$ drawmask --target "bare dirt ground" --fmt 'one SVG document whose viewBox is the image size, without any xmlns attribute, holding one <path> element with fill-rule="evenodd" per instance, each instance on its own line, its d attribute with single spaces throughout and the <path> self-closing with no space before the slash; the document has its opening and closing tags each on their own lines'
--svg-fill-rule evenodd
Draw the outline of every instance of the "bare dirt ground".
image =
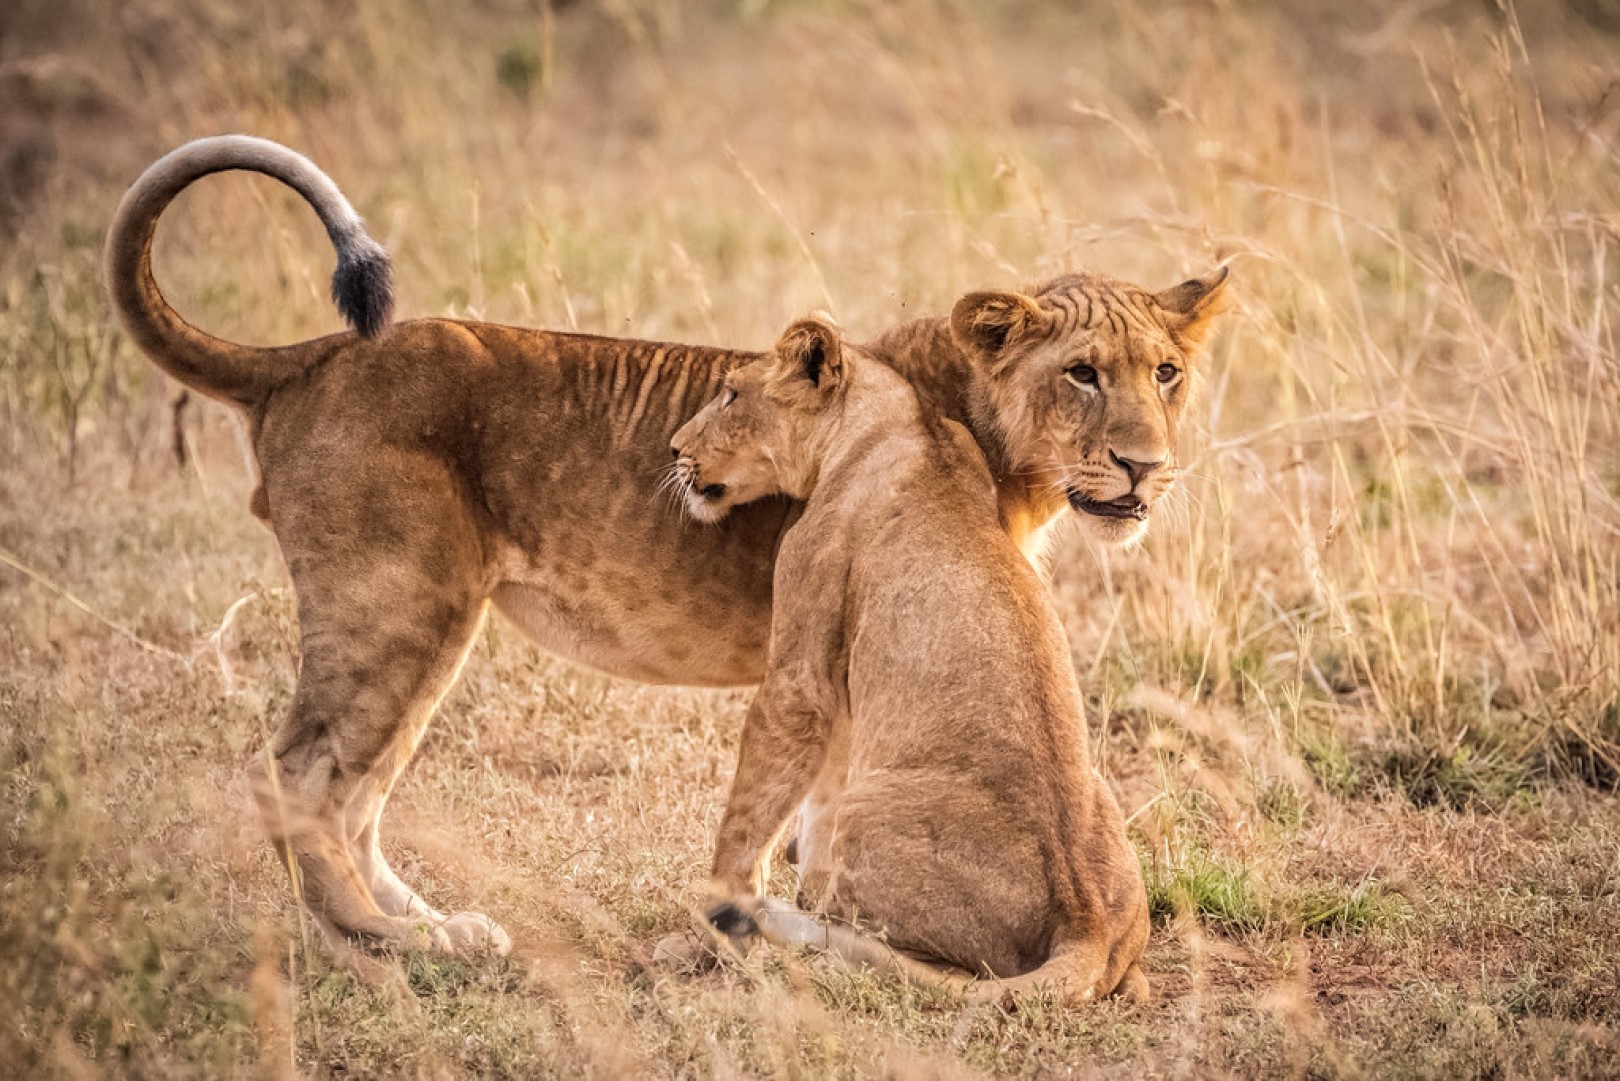
<svg viewBox="0 0 1620 1081">
<path fill-rule="evenodd" d="M 1607 5 L 1272 5 L 833 3 L 273 5 L 274 10 L 169 0 L 120 6 L 24 1 L 0 14 L 0 1057 L 19 1076 L 1608 1076 L 1620 1066 L 1620 368 L 1614 343 L 1620 273 L 1620 23 Z M 691 918 L 748 695 L 636 687 L 551 659 L 500 621 L 490 622 L 384 820 L 393 864 L 432 901 L 496 914 L 518 942 L 512 958 L 345 964 L 314 937 L 248 810 L 243 773 L 286 707 L 297 666 L 296 610 L 273 539 L 246 511 L 252 480 L 229 415 L 175 393 L 118 335 L 95 280 L 101 235 L 124 184 L 172 144 L 225 129 L 252 131 L 306 150 L 341 183 L 395 255 L 403 311 L 760 348 L 790 318 L 819 305 L 860 335 L 984 288 L 1082 266 L 1161 286 L 1230 257 L 1243 297 L 1208 362 L 1180 499 L 1141 550 L 1101 553 L 1067 537 L 1052 564 L 1101 766 L 1132 820 L 1156 915 L 1146 1007 L 966 1009 L 926 992 L 778 953 L 699 978 L 649 968 L 651 944 Z M 218 333 L 264 342 L 330 332 L 329 247 L 304 207 L 267 182 L 224 176 L 188 192 L 164 222 L 157 272 L 181 310 Z"/>
</svg>

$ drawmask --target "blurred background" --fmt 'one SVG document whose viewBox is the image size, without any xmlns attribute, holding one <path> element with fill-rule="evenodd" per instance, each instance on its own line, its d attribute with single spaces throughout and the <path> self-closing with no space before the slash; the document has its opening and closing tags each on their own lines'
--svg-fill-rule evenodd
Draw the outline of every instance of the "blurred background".
<svg viewBox="0 0 1620 1081">
<path fill-rule="evenodd" d="M 606 1074 L 1050 1074 L 1108 1063 L 1130 1072 L 1601 1074 L 1616 1052 L 1620 935 L 1620 370 L 1615 340 L 1620 262 L 1620 4 L 1433 0 L 1355 4 L 764 0 L 450 3 L 10 0 L 0 12 L 0 964 L 0 1059 L 59 1073 Z M 761 349 L 790 318 L 821 306 L 862 338 L 980 288 L 1006 288 L 1082 267 L 1158 289 L 1231 258 L 1240 300 L 1204 364 L 1203 393 L 1184 434 L 1182 495 L 1139 550 L 1101 553 L 1068 536 L 1052 567 L 1102 766 L 1130 816 L 1158 921 L 1148 967 L 1161 997 L 1146 1010 L 962 1018 L 914 991 L 780 959 L 757 971 L 674 984 L 641 968 L 643 946 L 684 920 L 705 860 L 747 696 L 634 688 L 555 661 L 493 622 L 390 810 L 394 863 L 433 900 L 493 912 L 517 934 L 519 956 L 493 967 L 410 957 L 403 984 L 357 978 L 310 947 L 280 872 L 239 811 L 241 771 L 284 709 L 297 661 L 294 606 L 273 540 L 245 511 L 252 480 L 229 412 L 177 392 L 116 330 L 97 277 L 104 229 L 123 190 L 155 157 L 190 138 L 235 130 L 277 139 L 309 155 L 338 182 L 394 257 L 402 317 L 441 315 Z M 216 334 L 287 343 L 339 329 L 326 294 L 332 252 L 309 209 L 273 182 L 233 174 L 198 183 L 164 217 L 156 273 L 179 310 Z"/>
</svg>

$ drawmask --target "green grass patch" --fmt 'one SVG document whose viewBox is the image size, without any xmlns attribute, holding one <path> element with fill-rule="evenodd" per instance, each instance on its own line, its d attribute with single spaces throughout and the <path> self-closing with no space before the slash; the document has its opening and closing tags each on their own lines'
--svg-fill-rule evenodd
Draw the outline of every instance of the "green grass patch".
<svg viewBox="0 0 1620 1081">
<path fill-rule="evenodd" d="M 1307 934 L 1325 935 L 1365 932 L 1378 928 L 1395 926 L 1411 918 L 1411 907 L 1404 897 L 1386 890 L 1377 880 L 1366 880 L 1346 889 L 1336 888 L 1309 888 L 1294 896 L 1287 906 L 1300 931 Z"/>
<path fill-rule="evenodd" d="M 1248 870 L 1231 866 L 1204 852 L 1194 850 L 1178 866 L 1146 865 L 1144 873 L 1152 919 L 1161 923 L 1181 914 L 1191 914 L 1207 925 L 1232 933 L 1260 931 L 1267 924 L 1268 913 L 1264 888 Z"/>
<path fill-rule="evenodd" d="M 1330 730 L 1300 736 L 1298 743 L 1299 752 L 1309 770 L 1330 793 L 1341 796 L 1353 795 L 1360 787 L 1361 779 L 1357 764 L 1336 736 Z"/>
<path fill-rule="evenodd" d="M 1143 866 L 1151 917 L 1158 924 L 1187 915 L 1213 930 L 1234 935 L 1261 933 L 1283 936 L 1353 934 L 1398 925 L 1410 917 L 1410 903 L 1372 878 L 1347 887 L 1335 884 L 1295 884 L 1275 888 L 1246 868 L 1236 866 L 1202 850 L 1193 850 L 1175 867 L 1149 863 Z"/>
<path fill-rule="evenodd" d="M 1424 739 L 1404 740 L 1392 746 L 1370 747 L 1364 755 L 1365 773 L 1378 784 L 1399 793 L 1419 807 L 1441 806 L 1456 809 L 1499 809 L 1513 801 L 1533 798 L 1534 775 L 1522 749 L 1501 740 L 1467 738 L 1446 749 Z"/>
<path fill-rule="evenodd" d="M 1301 829 L 1314 817 L 1311 803 L 1295 784 L 1286 780 L 1274 779 L 1257 787 L 1256 807 L 1267 821 L 1283 830 L 1290 831 Z"/>
</svg>

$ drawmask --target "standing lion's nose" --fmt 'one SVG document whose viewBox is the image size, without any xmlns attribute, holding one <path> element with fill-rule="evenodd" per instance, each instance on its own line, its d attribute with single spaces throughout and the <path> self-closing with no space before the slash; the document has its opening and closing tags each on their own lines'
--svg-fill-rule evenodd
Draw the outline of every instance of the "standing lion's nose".
<svg viewBox="0 0 1620 1081">
<path fill-rule="evenodd" d="M 670 450 L 671 448 L 672 457 L 678 460 L 681 456 L 681 451 L 677 445 L 672 444 Z"/>
<path fill-rule="evenodd" d="M 1131 480 L 1133 488 L 1152 472 L 1164 464 L 1163 460 L 1153 461 L 1142 461 L 1129 459 L 1121 456 L 1111 450 L 1110 456 L 1113 462 L 1123 468 Z"/>
</svg>

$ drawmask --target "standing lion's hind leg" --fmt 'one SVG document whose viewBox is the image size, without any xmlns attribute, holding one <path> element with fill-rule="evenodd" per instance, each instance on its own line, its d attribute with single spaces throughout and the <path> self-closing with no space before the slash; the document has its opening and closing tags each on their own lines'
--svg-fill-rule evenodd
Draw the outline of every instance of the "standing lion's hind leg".
<svg viewBox="0 0 1620 1081">
<path fill-rule="evenodd" d="M 306 521 L 275 523 L 299 598 L 302 662 L 290 714 L 271 742 L 272 765 L 259 784 L 261 810 L 271 835 L 296 869 L 305 902 L 326 929 L 365 948 L 386 949 L 424 945 L 463 952 L 509 949 L 510 937 L 489 918 L 471 912 L 443 917 L 411 891 L 387 865 L 377 841 L 378 820 L 390 790 L 417 747 L 439 699 L 454 681 L 486 610 L 489 575 L 470 516 L 464 514 L 449 476 L 414 463 L 409 491 L 373 488 L 350 499 L 305 503 Z M 437 505 L 436 514 L 421 513 L 423 502 Z"/>
<path fill-rule="evenodd" d="M 438 696 L 428 706 L 411 717 L 366 776 L 350 806 L 346 818 L 352 856 L 380 909 L 388 915 L 424 921 L 443 932 L 453 949 L 470 950 L 487 947 L 505 954 L 512 944 L 505 930 L 488 917 L 475 913 L 442 914 L 402 880 L 389 864 L 380 845 L 380 823 L 389 795 L 414 754 L 443 693 L 452 685 L 477 635 L 487 604 L 481 604 L 472 630 Z"/>
<path fill-rule="evenodd" d="M 440 609 L 425 625 L 442 628 L 438 636 L 425 635 L 419 627 L 306 637 L 306 653 L 291 716 L 273 742 L 276 784 L 261 786 L 261 807 L 272 834 L 296 862 L 305 902 L 330 930 L 375 949 L 427 944 L 453 951 L 507 950 L 511 942 L 505 931 L 486 917 L 472 912 L 445 917 L 407 887 L 387 864 L 378 841 L 378 824 L 388 793 L 417 746 L 443 689 L 452 681 L 484 611 L 481 601 L 470 601 L 459 610 Z"/>
<path fill-rule="evenodd" d="M 332 758 L 292 731 L 296 716 L 284 726 L 276 742 L 288 741 L 287 753 L 272 753 L 269 762 L 257 765 L 254 789 L 263 822 L 289 872 L 299 898 L 326 934 L 338 941 L 352 941 L 366 948 L 419 948 L 447 944 L 434 936 L 431 923 L 399 919 L 381 910 L 355 860 L 339 816 L 328 809 L 345 786 L 334 774 Z"/>
<path fill-rule="evenodd" d="M 354 801 L 346 830 L 351 848 L 351 855 L 380 910 L 389 915 L 420 918 L 442 923 L 444 917 L 400 878 L 388 863 L 380 844 L 380 823 L 388 792 L 394 781 L 393 770 L 374 770 L 375 780 L 368 776 L 363 794 Z"/>
</svg>

